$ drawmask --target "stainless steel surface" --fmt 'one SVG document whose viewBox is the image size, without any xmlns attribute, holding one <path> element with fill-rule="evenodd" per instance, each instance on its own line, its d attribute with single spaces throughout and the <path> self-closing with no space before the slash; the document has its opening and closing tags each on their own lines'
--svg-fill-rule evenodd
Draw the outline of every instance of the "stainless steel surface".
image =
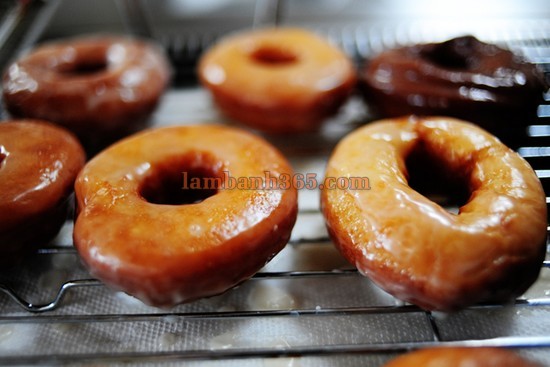
<svg viewBox="0 0 550 367">
<path fill-rule="evenodd" d="M 517 349 L 520 353 L 550 365 L 550 254 L 544 265 L 540 280 L 520 299 L 509 305 L 478 305 L 452 315 L 433 314 L 401 302 L 380 290 L 343 260 L 329 241 L 318 206 L 318 192 L 302 190 L 299 198 L 300 210 L 297 224 L 287 248 L 251 280 L 223 295 L 164 310 L 149 307 L 121 293 L 111 291 L 89 276 L 80 264 L 71 239 L 72 225 L 69 220 L 57 239 L 44 247 L 23 266 L 13 273 L 0 275 L 0 364 L 65 363 L 167 363 L 203 366 L 223 365 L 238 366 L 377 366 L 405 350 L 437 345 L 495 346 Z M 488 20 L 479 14 L 464 22 L 456 17 L 445 23 L 425 1 L 415 2 L 418 7 L 394 0 L 389 2 L 369 1 L 284 1 L 279 23 L 306 26 L 326 36 L 341 47 L 359 63 L 381 49 L 401 44 L 446 38 L 466 30 L 490 41 L 496 41 L 523 53 L 550 73 L 550 15 L 544 1 L 487 3 L 495 6 L 496 16 Z M 194 68 L 198 55 L 216 39 L 229 31 L 254 26 L 254 14 L 274 14 L 252 1 L 207 1 L 200 4 L 192 1 L 134 2 L 121 0 L 118 8 L 113 1 L 97 1 L 96 6 L 107 15 L 100 20 L 88 1 L 63 1 L 40 39 L 93 31 L 135 32 L 142 35 L 144 23 L 154 38 L 163 44 L 177 69 L 176 80 L 152 118 L 154 125 L 188 124 L 218 121 L 228 123 L 216 111 L 207 93 L 195 84 Z M 285 138 L 265 136 L 287 155 L 297 172 L 322 174 L 328 155 L 341 137 L 366 121 L 370 117 L 358 97 L 354 99 L 318 133 Z M 550 112 L 548 104 L 539 108 L 540 122 L 517 134 L 515 146 L 537 171 L 546 191 L 550 192 Z M 457 16 L 467 12 L 463 2 L 447 2 Z M 135 11 L 142 12 L 144 19 L 125 19 Z M 481 9 L 489 14 L 490 6 Z"/>
</svg>

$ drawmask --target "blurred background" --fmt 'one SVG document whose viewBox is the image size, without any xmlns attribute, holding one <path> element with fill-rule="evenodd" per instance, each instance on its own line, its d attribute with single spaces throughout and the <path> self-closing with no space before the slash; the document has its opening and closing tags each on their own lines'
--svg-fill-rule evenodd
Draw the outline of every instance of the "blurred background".
<svg viewBox="0 0 550 367">
<path fill-rule="evenodd" d="M 548 57 L 550 37 L 550 7 L 547 0 L 453 0 L 436 2 L 425 0 L 410 1 L 402 0 L 164 0 L 39 0 L 29 1 L 3 0 L 0 5 L 0 66 L 37 41 L 86 33 L 129 33 L 156 39 L 165 47 L 178 71 L 176 82 L 194 82 L 193 75 L 185 70 L 192 70 L 198 55 L 218 38 L 230 32 L 255 26 L 297 25 L 311 29 L 327 37 L 342 48 L 358 62 L 381 49 L 403 44 L 443 40 L 457 35 L 472 34 L 483 40 L 497 43 L 513 49 L 521 44 L 521 51 L 532 61 L 536 62 Z"/>
</svg>

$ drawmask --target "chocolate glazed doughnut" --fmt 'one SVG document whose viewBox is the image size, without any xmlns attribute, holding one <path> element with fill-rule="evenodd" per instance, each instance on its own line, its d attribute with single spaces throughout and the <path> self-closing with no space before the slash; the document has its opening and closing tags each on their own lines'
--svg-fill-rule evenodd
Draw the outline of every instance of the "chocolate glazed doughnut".
<svg viewBox="0 0 550 367">
<path fill-rule="evenodd" d="M 547 87 L 542 74 L 535 66 L 526 62 L 520 57 L 507 50 L 482 42 L 471 36 L 466 36 L 439 43 L 424 44 L 385 51 L 367 62 L 361 73 L 361 88 L 367 101 L 381 117 L 394 117 L 411 114 L 452 116 L 473 122 L 493 132 L 508 126 L 525 125 L 533 121 L 536 116 L 537 106 L 543 101 L 543 93 Z"/>
</svg>

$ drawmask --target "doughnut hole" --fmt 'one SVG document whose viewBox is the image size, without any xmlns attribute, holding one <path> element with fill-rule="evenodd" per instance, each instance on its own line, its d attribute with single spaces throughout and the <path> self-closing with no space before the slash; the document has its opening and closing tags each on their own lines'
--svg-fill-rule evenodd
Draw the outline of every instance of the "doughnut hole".
<svg viewBox="0 0 550 367">
<path fill-rule="evenodd" d="M 299 60 L 296 54 L 290 51 L 280 47 L 265 45 L 255 50 L 251 55 L 251 59 L 260 64 L 271 66 L 282 66 L 295 63 Z"/>
<path fill-rule="evenodd" d="M 422 50 L 420 54 L 425 59 L 441 67 L 451 69 L 468 69 L 472 68 L 475 61 L 476 49 L 475 51 L 476 39 L 470 36 L 465 36 L 447 41 Z"/>
<path fill-rule="evenodd" d="M 79 55 L 73 62 L 60 64 L 57 68 L 58 73 L 67 77 L 77 77 L 81 76 L 83 77 L 100 73 L 107 71 L 108 65 L 107 57 L 105 52 L 98 52 L 84 55 Z"/>
<path fill-rule="evenodd" d="M 440 156 L 429 151 L 424 144 L 420 141 L 405 159 L 406 173 L 408 183 L 411 188 L 444 208 L 451 213 L 457 214 L 459 208 L 467 203 L 471 195 L 471 191 L 468 182 L 468 173 L 463 170 L 454 170 L 449 163 L 440 158 Z"/>
<path fill-rule="evenodd" d="M 215 163 L 214 157 L 203 153 L 193 153 L 180 157 L 175 157 L 156 164 L 154 165 L 151 173 L 143 182 L 139 191 L 143 199 L 152 204 L 171 205 L 178 205 L 197 204 L 216 194 L 222 182 L 223 177 L 219 167 Z"/>
<path fill-rule="evenodd" d="M 5 159 L 7 158 L 8 154 L 8 153 L 5 148 L 5 147 L 0 145 L 0 168 L 3 167 Z"/>
</svg>

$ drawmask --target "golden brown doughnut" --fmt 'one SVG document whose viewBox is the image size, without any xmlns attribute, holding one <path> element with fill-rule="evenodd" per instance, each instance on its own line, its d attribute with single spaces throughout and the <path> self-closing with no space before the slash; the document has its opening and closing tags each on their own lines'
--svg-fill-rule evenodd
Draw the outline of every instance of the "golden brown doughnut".
<svg viewBox="0 0 550 367">
<path fill-rule="evenodd" d="M 65 129 L 38 120 L 14 120 L 0 123 L 0 241 L 3 255 L 0 260 L 2 264 L 17 262 L 21 257 L 35 249 L 40 245 L 45 245 L 55 236 L 66 219 L 69 195 L 72 191 L 75 178 L 85 161 L 85 155 L 77 139 Z"/>
<path fill-rule="evenodd" d="M 383 117 L 395 117 L 412 114 L 429 116 L 438 115 L 452 116 L 473 122 L 492 131 L 500 131 L 504 128 L 532 123 L 536 117 L 537 107 L 543 100 L 543 93 L 548 87 L 540 70 L 511 52 L 494 45 L 481 42 L 471 36 L 457 38 L 441 43 L 422 44 L 385 51 L 366 62 L 360 76 L 362 88 L 367 102 Z"/>
<path fill-rule="evenodd" d="M 231 188 L 228 177 L 234 179 L 264 176 L 267 170 L 272 178 L 292 173 L 290 165 L 278 151 L 262 139 L 240 130 L 219 126 L 183 126 L 161 128 L 139 133 L 116 143 L 99 154 L 86 165 L 77 179 L 75 189 L 79 212 L 75 224 L 74 241 L 79 254 L 93 275 L 114 288 L 122 290 L 149 304 L 157 306 L 169 306 L 203 297 L 219 294 L 249 278 L 286 245 L 297 216 L 297 191 L 292 187 L 287 190 L 271 189 Z M 218 189 L 207 183 L 209 190 L 193 190 L 193 180 L 219 178 Z"/>
<path fill-rule="evenodd" d="M 330 234 L 342 254 L 364 274 L 385 290 L 399 299 L 413 303 L 430 310 L 452 311 L 483 301 L 507 301 L 522 294 L 537 278 L 545 253 L 547 218 L 545 196 L 540 182 L 533 170 L 522 158 L 490 134 L 471 124 L 455 119 L 443 117 L 411 118 L 378 121 L 357 130 L 340 141 L 329 161 L 326 173 L 327 177 L 368 177 L 371 190 L 323 189 L 322 194 L 322 208 Z M 409 186 L 406 159 L 419 149 L 442 165 L 456 181 L 464 182 L 468 191 L 467 202 L 459 208 L 459 214 L 450 213 Z"/>
<path fill-rule="evenodd" d="M 159 48 L 145 41 L 117 36 L 90 36 L 69 39 L 43 44 L 10 65 L 6 70 L 3 77 L 3 96 L 7 108 L 13 116 L 48 120 L 64 126 L 77 134 L 86 145 L 102 145 L 143 127 L 148 116 L 152 112 L 169 81 L 170 71 L 168 62 Z"/>
<path fill-rule="evenodd" d="M 204 86 L 210 90 L 216 103 L 227 116 L 262 131 L 280 133 L 304 132 L 317 129 L 323 120 L 336 112 L 351 93 L 355 83 L 355 70 L 349 59 L 338 49 L 319 37 L 305 30 L 290 28 L 279 28 L 245 32 L 226 38 L 213 47 L 202 56 L 199 66 L 199 77 Z"/>
<path fill-rule="evenodd" d="M 405 354 L 390 361 L 383 367 L 466 367 L 542 367 L 541 365 L 527 360 L 512 352 L 507 350 L 494 348 L 478 348 L 456 347 L 441 347 L 437 348 L 429 348 Z"/>
</svg>

